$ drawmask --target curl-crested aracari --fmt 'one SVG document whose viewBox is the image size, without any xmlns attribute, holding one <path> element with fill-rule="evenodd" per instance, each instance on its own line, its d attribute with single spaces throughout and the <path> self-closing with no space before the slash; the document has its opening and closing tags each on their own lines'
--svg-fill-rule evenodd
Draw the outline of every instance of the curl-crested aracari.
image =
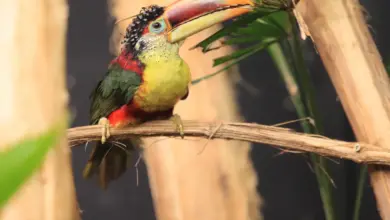
<svg viewBox="0 0 390 220">
<path fill-rule="evenodd" d="M 189 93 L 188 87 L 191 80 L 189 67 L 179 55 L 179 48 L 184 39 L 213 25 L 238 16 L 250 11 L 253 4 L 250 0 L 179 0 L 168 6 L 164 7 L 153 5 L 142 9 L 127 28 L 121 52 L 111 63 L 106 74 L 91 94 L 90 123 L 103 125 L 102 140 L 95 145 L 84 171 L 84 177 L 89 177 L 95 173 L 99 174 L 100 183 L 101 187 L 106 188 L 108 183 L 123 174 L 129 164 L 130 153 L 140 144 L 139 138 L 132 138 L 121 144 L 110 141 L 106 141 L 109 137 L 109 127 L 120 127 L 139 124 L 146 121 L 158 119 L 166 119 L 170 118 L 174 120 L 181 134 L 183 135 L 180 118 L 172 112 L 177 102 L 186 98 Z"/>
</svg>

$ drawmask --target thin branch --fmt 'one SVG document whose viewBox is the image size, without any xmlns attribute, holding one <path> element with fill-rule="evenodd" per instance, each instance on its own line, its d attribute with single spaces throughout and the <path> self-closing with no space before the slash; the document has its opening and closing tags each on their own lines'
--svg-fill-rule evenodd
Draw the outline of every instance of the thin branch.
<svg viewBox="0 0 390 220">
<path fill-rule="evenodd" d="M 290 129 L 283 128 L 250 123 L 212 122 L 183 121 L 185 137 L 198 137 L 218 139 L 235 140 L 272 145 L 294 151 L 311 152 L 325 156 L 347 159 L 360 163 L 390 165 L 390 150 L 369 144 L 334 140 L 317 135 L 311 135 L 294 131 Z M 173 125 L 171 121 L 155 121 L 142 124 L 142 125 L 119 129 L 115 128 L 111 128 L 111 139 L 116 140 L 125 139 L 132 135 L 148 137 L 157 136 L 180 136 Z M 73 146 L 84 143 L 88 141 L 100 140 L 101 128 L 98 124 L 93 126 L 85 126 L 72 128 L 68 129 L 67 137 L 70 145 Z"/>
</svg>

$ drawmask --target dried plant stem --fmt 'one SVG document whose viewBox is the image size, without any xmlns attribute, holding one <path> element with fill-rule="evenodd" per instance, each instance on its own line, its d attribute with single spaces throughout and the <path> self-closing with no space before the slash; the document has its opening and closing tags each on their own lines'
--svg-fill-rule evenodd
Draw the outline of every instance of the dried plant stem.
<svg viewBox="0 0 390 220">
<path fill-rule="evenodd" d="M 15 0 L 15 1 L 0 1 L 0 26 L 2 26 L 0 60 L 2 70 L 0 74 L 0 98 L 1 102 L 0 115 L 0 125 L 1 151 L 25 138 L 33 137 L 45 132 L 61 119 L 67 110 L 68 95 L 65 84 L 65 50 L 68 9 L 67 0 L 39 0 L 31 1 Z M 79 211 L 77 207 L 71 164 L 71 153 L 64 135 L 56 146 L 52 147 L 46 155 L 43 163 L 23 184 L 4 206 L 0 207 L 0 220 L 79 220 Z M 14 172 L 21 172 L 20 169 Z M 2 185 L 0 190 L 4 190 Z"/>
<path fill-rule="evenodd" d="M 214 139 L 220 139 L 244 141 L 274 145 L 286 149 L 289 151 L 311 152 L 325 156 L 348 159 L 360 163 L 390 165 L 390 149 L 381 148 L 377 146 L 363 143 L 349 142 L 334 140 L 321 136 L 296 132 L 292 130 L 284 128 L 248 123 L 210 122 L 183 121 L 185 134 L 186 138 L 193 137 L 201 137 L 207 139 L 212 135 Z M 116 140 L 125 139 L 132 135 L 136 135 L 146 137 L 167 136 L 178 137 L 179 133 L 175 129 L 171 121 L 153 121 L 137 126 L 120 129 L 111 129 L 112 138 Z M 84 143 L 88 141 L 100 140 L 101 136 L 101 127 L 97 125 L 95 126 L 89 126 L 77 127 L 68 129 L 68 140 L 70 145 L 73 146 Z"/>
<path fill-rule="evenodd" d="M 363 15 L 360 4 L 357 0 L 329 0 L 325 1 L 319 0 L 302 1 L 297 4 L 296 11 L 305 23 L 313 40 L 339 96 L 355 134 L 358 140 L 377 145 L 384 148 L 389 149 L 390 143 L 390 106 L 389 102 L 390 88 L 390 82 L 379 53 L 371 36 Z M 388 169 L 380 166 L 370 166 L 368 169 L 376 197 L 379 211 L 383 219 L 390 219 L 390 173 Z"/>
</svg>

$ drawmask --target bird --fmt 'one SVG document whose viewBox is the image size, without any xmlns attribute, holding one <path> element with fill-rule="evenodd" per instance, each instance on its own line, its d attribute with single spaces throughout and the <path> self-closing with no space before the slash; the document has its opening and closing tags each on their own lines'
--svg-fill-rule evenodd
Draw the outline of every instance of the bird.
<svg viewBox="0 0 390 220">
<path fill-rule="evenodd" d="M 90 96 L 90 125 L 102 125 L 102 136 L 100 141 L 95 144 L 83 171 L 84 178 L 89 178 L 97 174 L 100 187 L 106 189 L 110 182 L 120 178 L 130 165 L 132 156 L 142 144 L 140 137 L 131 137 L 120 142 L 110 140 L 110 128 L 119 128 L 135 125 L 154 120 L 171 119 L 181 137 L 185 137 L 181 118 L 178 114 L 174 114 L 174 107 L 181 100 L 185 100 L 189 95 L 189 87 L 191 80 L 190 68 L 184 60 L 179 56 L 179 50 L 185 39 L 190 36 L 213 25 L 238 16 L 249 11 L 248 7 L 253 5 L 250 0 L 219 0 L 197 1 L 180 0 L 168 6 L 151 5 L 140 10 L 139 14 L 135 16 L 126 31 L 119 55 L 111 61 L 105 74 L 93 90 Z"/>
</svg>

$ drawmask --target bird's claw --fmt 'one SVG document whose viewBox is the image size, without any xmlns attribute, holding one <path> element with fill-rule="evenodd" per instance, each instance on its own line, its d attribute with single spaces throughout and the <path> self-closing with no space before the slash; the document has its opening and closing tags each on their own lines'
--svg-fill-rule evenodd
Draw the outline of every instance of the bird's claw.
<svg viewBox="0 0 390 220">
<path fill-rule="evenodd" d="M 103 117 L 104 118 L 100 118 L 98 124 L 102 126 L 103 126 L 102 131 L 101 143 L 104 144 L 110 136 L 110 126 L 109 122 L 107 118 Z"/>
<path fill-rule="evenodd" d="M 176 129 L 180 134 L 180 136 L 183 140 L 184 138 L 184 131 L 183 124 L 181 118 L 178 114 L 175 114 L 170 118 L 176 127 Z"/>
</svg>

